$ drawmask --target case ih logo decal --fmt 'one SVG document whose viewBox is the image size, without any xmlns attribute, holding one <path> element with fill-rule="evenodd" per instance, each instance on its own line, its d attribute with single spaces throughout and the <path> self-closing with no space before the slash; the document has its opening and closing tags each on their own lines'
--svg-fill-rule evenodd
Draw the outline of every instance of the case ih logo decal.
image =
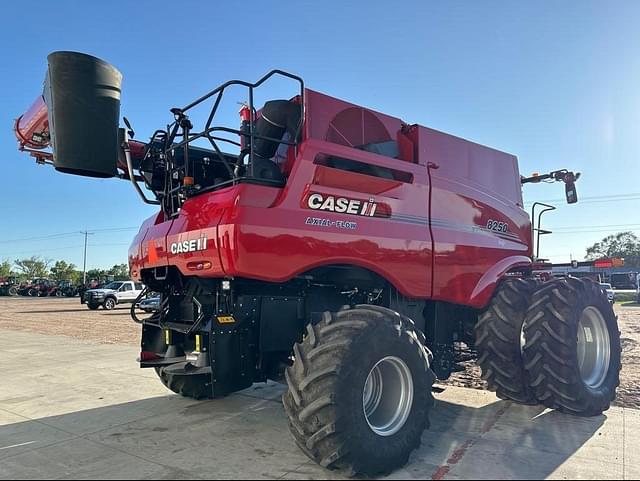
<svg viewBox="0 0 640 481">
<path fill-rule="evenodd" d="M 307 207 L 314 210 L 370 217 L 389 217 L 388 209 L 380 208 L 381 206 L 372 199 L 367 201 L 321 194 L 317 193 L 312 193 L 307 200 Z"/>
<path fill-rule="evenodd" d="M 178 242 L 172 243 L 170 246 L 170 252 L 175 255 L 175 254 L 179 254 L 192 252 L 203 251 L 207 249 L 207 240 L 206 236 L 201 238 L 188 241 Z"/>
</svg>

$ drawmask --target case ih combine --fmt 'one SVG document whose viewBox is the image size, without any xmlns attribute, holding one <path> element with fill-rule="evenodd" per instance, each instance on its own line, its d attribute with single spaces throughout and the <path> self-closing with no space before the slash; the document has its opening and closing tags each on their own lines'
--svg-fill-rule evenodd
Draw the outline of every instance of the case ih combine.
<svg viewBox="0 0 640 481">
<path fill-rule="evenodd" d="M 43 94 L 15 126 L 21 149 L 62 172 L 94 177 L 129 179 L 144 201 L 158 206 L 158 214 L 144 222 L 128 253 L 132 277 L 161 295 L 161 311 L 140 321 L 142 328 L 140 366 L 155 369 L 161 381 L 173 392 L 198 399 L 220 397 L 269 379 L 286 380 L 288 387 L 283 399 L 294 440 L 309 457 L 324 466 L 370 475 L 389 471 L 405 463 L 420 441 L 433 405 L 432 384 L 455 371 L 455 346 L 460 340 L 476 348 L 488 385 L 503 399 L 544 406 L 579 416 L 595 416 L 608 409 L 615 397 L 620 368 L 620 339 L 615 314 L 599 287 L 591 281 L 569 278 L 541 283 L 534 277 L 533 232 L 530 218 L 523 208 L 522 183 L 545 181 L 565 181 L 569 203 L 577 202 L 574 174 L 565 170 L 522 179 L 514 156 L 305 89 L 302 79 L 277 69 L 255 83 L 231 80 L 183 108 L 173 108 L 171 124 L 155 132 L 148 143 L 132 141 L 131 127 L 119 128 L 120 73 L 104 61 L 75 52 L 51 53 Z M 243 88 L 248 98 L 240 112 L 239 127 L 218 125 L 218 109 L 230 88 Z M 277 76 L 296 85 L 291 98 L 254 105 L 255 92 Z M 198 109 L 206 109 L 200 126 L 194 125 Z"/>
</svg>

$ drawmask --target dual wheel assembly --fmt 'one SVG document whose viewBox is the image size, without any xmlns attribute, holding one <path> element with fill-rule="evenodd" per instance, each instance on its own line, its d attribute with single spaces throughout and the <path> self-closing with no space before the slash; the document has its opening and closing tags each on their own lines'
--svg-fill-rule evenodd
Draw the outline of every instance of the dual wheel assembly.
<svg viewBox="0 0 640 481">
<path fill-rule="evenodd" d="M 500 398 L 523 404 L 537 404 L 569 414 L 580 416 L 597 416 L 608 409 L 615 398 L 621 370 L 621 344 L 616 315 L 605 294 L 597 284 L 589 279 L 564 278 L 538 285 L 535 281 L 515 279 L 505 281 L 499 288 L 490 306 L 481 316 L 476 328 L 476 346 L 483 375 L 489 386 Z"/>
</svg>

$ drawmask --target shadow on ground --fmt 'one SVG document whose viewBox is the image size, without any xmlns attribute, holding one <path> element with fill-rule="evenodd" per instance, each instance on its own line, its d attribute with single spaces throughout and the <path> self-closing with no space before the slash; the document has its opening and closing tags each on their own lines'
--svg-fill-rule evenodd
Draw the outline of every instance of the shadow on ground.
<svg viewBox="0 0 640 481">
<path fill-rule="evenodd" d="M 438 402 L 432 416 L 432 428 L 423 437 L 423 446 L 415 456 L 416 460 L 431 462 L 437 461 L 438 469 L 429 477 L 435 479 L 446 479 L 447 475 L 453 474 L 457 477 L 472 479 L 546 479 L 584 447 L 586 443 L 594 438 L 606 420 L 606 416 L 591 418 L 575 418 L 537 406 L 533 407 L 517 405 L 509 402 L 500 401 L 477 408 L 444 402 Z M 408 466 L 411 474 L 415 474 L 413 466 Z"/>
<path fill-rule="evenodd" d="M 233 478 L 339 478 L 342 473 L 325 471 L 309 461 L 295 446 L 288 433 L 286 417 L 279 400 L 282 390 L 281 386 L 256 387 L 221 400 L 197 402 L 170 395 L 25 421 L 5 402 L 0 413 L 0 468 L 0 479 L 67 478 L 129 478 L 160 477 L 165 479 L 182 477 Z M 414 453 L 406 467 L 393 473 L 391 477 L 422 479 L 445 479 L 449 476 L 468 478 L 535 479 L 546 478 L 582 448 L 600 429 L 607 417 L 580 419 L 544 411 L 538 407 L 523 407 L 504 402 L 475 407 L 439 400 L 433 410 L 431 428 L 423 436 L 422 446 Z"/>
</svg>

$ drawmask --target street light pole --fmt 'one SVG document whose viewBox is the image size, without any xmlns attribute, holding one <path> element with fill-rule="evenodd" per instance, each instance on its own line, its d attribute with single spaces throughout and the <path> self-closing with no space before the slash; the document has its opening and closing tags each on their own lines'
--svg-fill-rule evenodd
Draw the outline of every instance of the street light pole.
<svg viewBox="0 0 640 481">
<path fill-rule="evenodd" d="M 87 252 L 88 236 L 94 234 L 84 230 L 79 233 L 84 234 L 85 238 L 84 243 L 84 248 L 83 267 L 83 285 L 86 285 L 86 270 Z"/>
</svg>

